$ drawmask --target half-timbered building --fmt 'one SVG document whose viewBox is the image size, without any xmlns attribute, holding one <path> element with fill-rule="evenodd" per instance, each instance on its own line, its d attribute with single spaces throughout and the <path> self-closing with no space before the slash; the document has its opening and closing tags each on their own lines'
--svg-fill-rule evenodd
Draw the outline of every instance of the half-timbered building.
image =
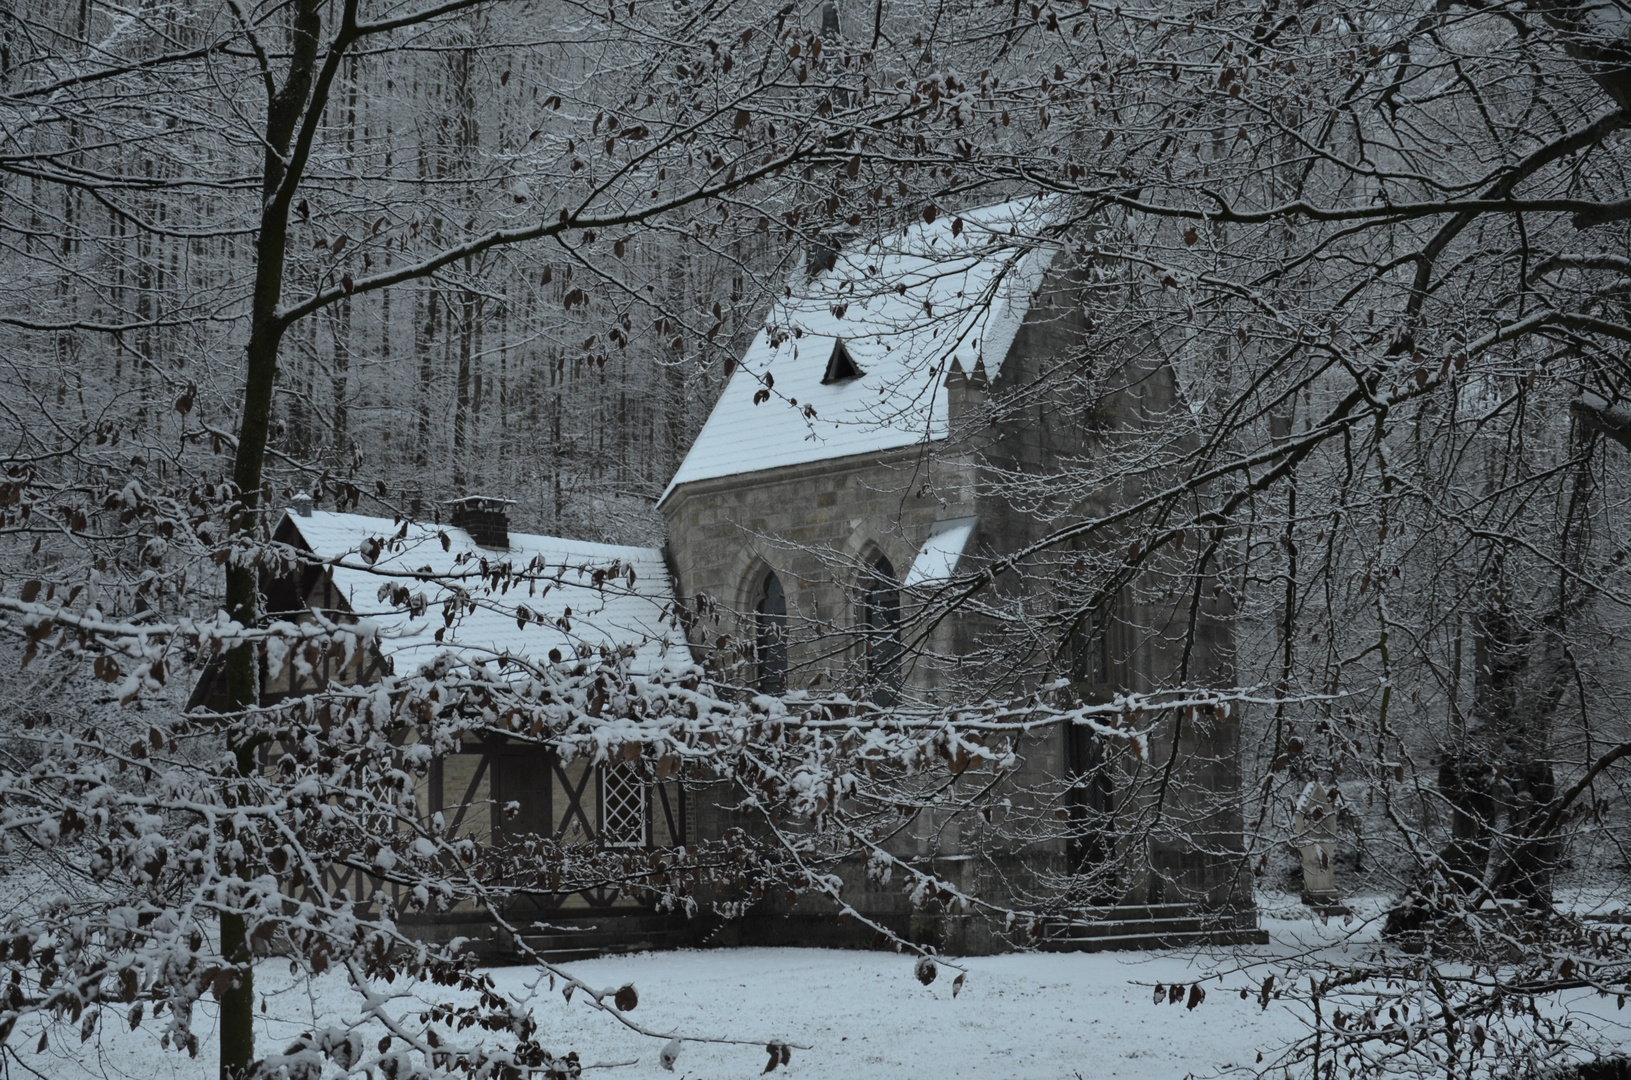
<svg viewBox="0 0 1631 1080">
<path fill-rule="evenodd" d="M 265 649 L 259 657 L 262 705 L 320 692 L 330 685 L 370 684 L 387 673 L 408 675 L 443 656 L 462 665 L 503 665 L 515 659 L 545 664 L 592 654 L 621 653 L 634 673 L 653 674 L 686 646 L 673 628 L 673 589 L 661 549 L 591 543 L 509 531 L 506 500 L 477 496 L 456 500 L 447 524 L 429 524 L 314 509 L 308 496 L 297 496 L 275 527 L 273 539 L 302 555 L 290 571 L 262 576 L 266 619 L 367 624 L 366 647 L 350 651 Z M 529 741 L 469 738 L 433 762 L 419 796 L 426 813 L 443 815 L 446 835 L 487 842 L 507 836 L 538 836 L 567 847 L 639 851 L 672 848 L 687 843 L 687 795 L 677 780 L 642 781 L 633 764 L 620 760 L 565 760 Z M 636 898 L 609 886 L 570 892 L 530 891 L 512 900 L 506 917 L 520 927 L 542 920 L 561 925 L 582 924 L 569 952 L 641 947 L 678 940 L 672 919 L 653 917 Z M 468 909 L 417 919 L 417 931 L 432 938 L 467 937 L 494 948 L 484 915 Z M 492 566 L 507 563 L 527 578 L 511 602 L 494 602 L 482 584 Z M 355 869 L 332 867 L 326 885 L 364 899 L 382 885 Z M 194 706 L 216 697 L 219 670 L 210 668 L 193 693 Z M 529 618 L 517 620 L 517 605 L 525 606 Z M 598 924 L 613 917 L 615 934 Z"/>
</svg>

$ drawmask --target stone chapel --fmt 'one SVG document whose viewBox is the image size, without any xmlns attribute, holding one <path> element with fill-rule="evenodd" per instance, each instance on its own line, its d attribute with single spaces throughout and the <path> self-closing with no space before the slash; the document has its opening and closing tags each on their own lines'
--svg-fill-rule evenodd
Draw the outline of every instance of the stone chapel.
<svg viewBox="0 0 1631 1080">
<path fill-rule="evenodd" d="M 452 649 L 468 659 L 604 645 L 632 649 L 638 663 L 659 666 L 670 649 L 684 649 L 744 694 L 844 693 L 882 708 L 954 694 L 965 661 L 988 650 L 998 628 L 981 605 L 951 611 L 924 634 L 912 630 L 912 614 L 1002 560 L 1020 560 L 1069 515 L 1094 512 L 1092 501 L 1054 508 L 1011 498 L 1014 477 L 1044 477 L 1061 462 L 1091 455 L 1104 430 L 1151 425 L 1183 403 L 1174 371 L 1156 362 L 1138 368 L 1099 404 L 1096 416 L 1023 393 L 1053 365 L 1078 360 L 1088 313 L 1081 269 L 1043 236 L 1044 207 L 1028 200 L 945 214 L 878 242 L 832 242 L 786 285 L 658 503 L 668 538 L 662 549 L 594 544 L 509 532 L 504 499 L 476 496 L 454 503 L 451 526 L 409 525 L 295 503 L 274 536 L 316 556 L 308 570 L 265 584 L 269 617 L 318 610 L 382 625 L 378 655 L 350 659 L 350 669 L 285 664 L 265 671 L 263 697 L 306 692 L 331 678 L 362 682 Z M 896 841 L 897 850 L 973 896 L 1024 904 L 1091 864 L 1116 864 L 1039 939 L 1017 939 L 965 912 L 913 909 L 900 889 L 868 880 L 861 864 L 844 869 L 846 899 L 871 919 L 949 952 L 976 953 L 1018 946 L 1090 948 L 1259 938 L 1241 836 L 1238 716 L 1217 708 L 1164 719 L 1148 745 L 1148 770 L 1169 769 L 1158 796 L 1122 792 L 1101 768 L 1101 750 L 1088 728 L 1053 727 L 1022 743 L 1020 787 L 1055 794 L 1060 820 L 1098 824 L 1017 839 L 929 820 Z M 737 824 L 722 794 L 672 778 L 651 784 L 620 763 L 564 765 L 536 752 L 483 744 L 437 764 L 425 803 L 482 836 L 517 828 L 569 842 L 638 848 L 685 844 Z M 1100 701 L 1170 686 L 1180 663 L 1170 630 L 1178 610 L 1153 591 L 1128 588 L 1083 622 L 1068 653 L 1008 664 L 1004 689 Z M 820 905 L 767 900 L 728 926 L 658 915 L 613 892 L 537 897 L 541 918 L 581 924 L 576 936 L 542 943 L 559 956 L 680 944 L 866 944 L 871 938 Z M 579 569 L 538 602 L 538 625 L 519 633 L 513 615 L 472 611 L 440 636 L 380 600 L 378 582 L 346 559 L 379 535 L 405 538 L 381 562 L 453 567 L 470 558 L 529 560 Z M 1183 661 L 1188 682 L 1232 685 L 1232 634 L 1224 602 L 1208 602 L 1187 640 Z M 1047 610 L 1058 553 L 1045 554 L 1034 573 L 1011 575 L 988 586 Z M 703 597 L 719 621 L 677 642 L 666 613 Z M 615 593 L 590 588 L 584 567 L 613 565 L 632 585 Z M 423 928 L 431 936 L 480 936 L 450 916 Z M 522 811 L 508 823 L 492 808 L 514 799 Z M 194 702 L 210 695 L 208 672 Z"/>
</svg>

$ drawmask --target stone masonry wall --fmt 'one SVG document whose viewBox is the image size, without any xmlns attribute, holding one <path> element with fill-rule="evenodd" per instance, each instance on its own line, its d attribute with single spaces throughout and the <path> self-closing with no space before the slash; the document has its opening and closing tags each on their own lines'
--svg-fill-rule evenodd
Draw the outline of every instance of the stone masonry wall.
<svg viewBox="0 0 1631 1080">
<path fill-rule="evenodd" d="M 978 515 L 979 525 L 959 571 L 1026 549 L 1063 523 L 1100 511 L 1110 501 L 1104 492 L 1071 504 L 1016 508 L 1006 486 L 1016 476 L 1039 476 L 1063 460 L 1093 455 L 1104 440 L 1144 431 L 1181 404 L 1172 371 L 1157 364 L 1125 371 L 1103 401 L 1025 400 L 1024 391 L 1055 364 L 1080 363 L 1086 316 L 1078 283 L 1068 272 L 1053 272 L 1046 280 L 993 383 L 983 370 L 951 373 L 947 385 L 953 437 L 942 443 L 688 484 L 673 492 L 663 506 L 677 591 L 688 604 L 705 595 L 707 616 L 693 639 L 698 657 L 742 684 L 751 683 L 752 610 L 766 572 L 774 570 L 786 591 L 789 615 L 789 689 L 861 694 L 861 568 L 882 553 L 903 577 L 935 522 Z M 1140 825 L 1114 840 L 1117 858 L 1132 869 L 1119 880 L 1124 902 L 1188 902 L 1211 909 L 1250 908 L 1249 878 L 1240 863 L 1238 717 L 1192 713 L 1163 718 L 1117 818 Z M 1038 876 L 1069 871 L 1066 844 L 1046 838 L 994 853 L 989 837 L 961 834 L 949 823 L 924 819 L 895 853 L 992 900 L 1017 899 Z M 1142 577 L 1133 581 L 1116 604 L 1108 683 L 1078 688 L 1083 697 L 1102 699 L 1118 690 L 1147 691 L 1175 682 L 1191 621 L 1183 597 L 1166 597 Z M 855 866 L 844 869 L 849 902 L 903 933 L 934 936 L 964 952 L 987 951 L 1001 944 L 967 920 L 943 917 L 928 930 L 896 886 L 878 887 Z M 1224 606 L 1207 596 L 1188 644 L 1188 683 L 1232 681 L 1232 643 Z M 1012 783 L 1017 791 L 1057 782 L 1066 772 L 1068 733 L 1054 730 L 1023 743 L 1024 767 Z M 1005 648 L 998 625 L 962 616 L 943 623 L 928 643 L 929 651 L 949 658 Z M 1040 608 L 1048 602 L 1049 566 L 1039 564 L 1034 572 L 1006 575 L 993 588 Z M 822 922 L 826 905 L 806 901 L 773 916 L 805 937 L 840 933 Z M 692 820 L 699 836 L 743 824 L 702 791 L 693 801 Z M 1011 667 L 1008 690 L 1028 691 L 1056 673 L 1041 657 Z M 941 689 L 947 673 L 908 656 L 906 683 L 920 692 Z"/>
</svg>

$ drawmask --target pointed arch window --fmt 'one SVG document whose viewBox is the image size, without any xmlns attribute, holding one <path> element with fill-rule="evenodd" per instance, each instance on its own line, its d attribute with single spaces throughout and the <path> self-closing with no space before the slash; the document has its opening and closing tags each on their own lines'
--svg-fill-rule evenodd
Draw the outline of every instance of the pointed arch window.
<svg viewBox="0 0 1631 1080">
<path fill-rule="evenodd" d="M 1071 649 L 1071 676 L 1074 681 L 1102 687 L 1110 683 L 1110 654 L 1109 641 L 1111 604 L 1106 602 L 1079 617 L 1072 634 Z"/>
<path fill-rule="evenodd" d="M 864 597 L 864 622 L 866 637 L 866 664 L 872 699 L 877 705 L 889 706 L 898 703 L 901 686 L 901 602 L 899 581 L 888 558 L 880 555 L 868 568 Z"/>
<path fill-rule="evenodd" d="M 756 685 L 760 693 L 773 694 L 785 693 L 787 686 L 788 657 L 787 642 L 787 608 L 785 594 L 781 583 L 775 572 L 767 572 L 761 584 L 755 610 L 755 647 Z"/>
<path fill-rule="evenodd" d="M 1080 874 L 1101 873 L 1114 848 L 1114 838 L 1110 831 L 1115 804 L 1113 779 L 1103 737 L 1083 726 L 1071 724 L 1065 727 L 1067 780 L 1070 784 L 1067 800 L 1068 846 L 1073 872 Z"/>
</svg>

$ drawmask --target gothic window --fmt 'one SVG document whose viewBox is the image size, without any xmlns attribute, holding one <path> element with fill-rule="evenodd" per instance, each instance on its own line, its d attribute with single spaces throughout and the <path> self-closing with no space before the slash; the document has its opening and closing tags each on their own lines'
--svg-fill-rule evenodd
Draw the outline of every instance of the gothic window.
<svg viewBox="0 0 1631 1080">
<path fill-rule="evenodd" d="M 892 565 L 886 557 L 880 555 L 868 569 L 864 598 L 864 622 L 866 637 L 866 661 L 868 681 L 872 689 L 872 700 L 878 705 L 889 706 L 898 702 L 901 686 L 901 610 L 900 587 Z"/>
<path fill-rule="evenodd" d="M 618 762 L 603 766 L 601 772 L 601 843 L 607 847 L 647 847 L 647 788 L 630 762 Z"/>
<path fill-rule="evenodd" d="M 1071 675 L 1075 681 L 1097 686 L 1107 685 L 1110 681 L 1109 672 L 1109 604 L 1104 604 L 1080 617 L 1072 636 Z"/>
<path fill-rule="evenodd" d="M 755 610 L 755 646 L 756 682 L 759 693 L 780 694 L 786 692 L 788 664 L 787 633 L 787 605 L 782 585 L 774 572 L 767 572 L 762 584 Z"/>
<path fill-rule="evenodd" d="M 1068 725 L 1065 730 L 1067 778 L 1070 784 L 1067 801 L 1068 845 L 1075 873 L 1089 873 L 1106 863 L 1114 846 L 1109 832 L 1114 806 L 1114 787 L 1102 737 L 1082 726 Z"/>
</svg>

